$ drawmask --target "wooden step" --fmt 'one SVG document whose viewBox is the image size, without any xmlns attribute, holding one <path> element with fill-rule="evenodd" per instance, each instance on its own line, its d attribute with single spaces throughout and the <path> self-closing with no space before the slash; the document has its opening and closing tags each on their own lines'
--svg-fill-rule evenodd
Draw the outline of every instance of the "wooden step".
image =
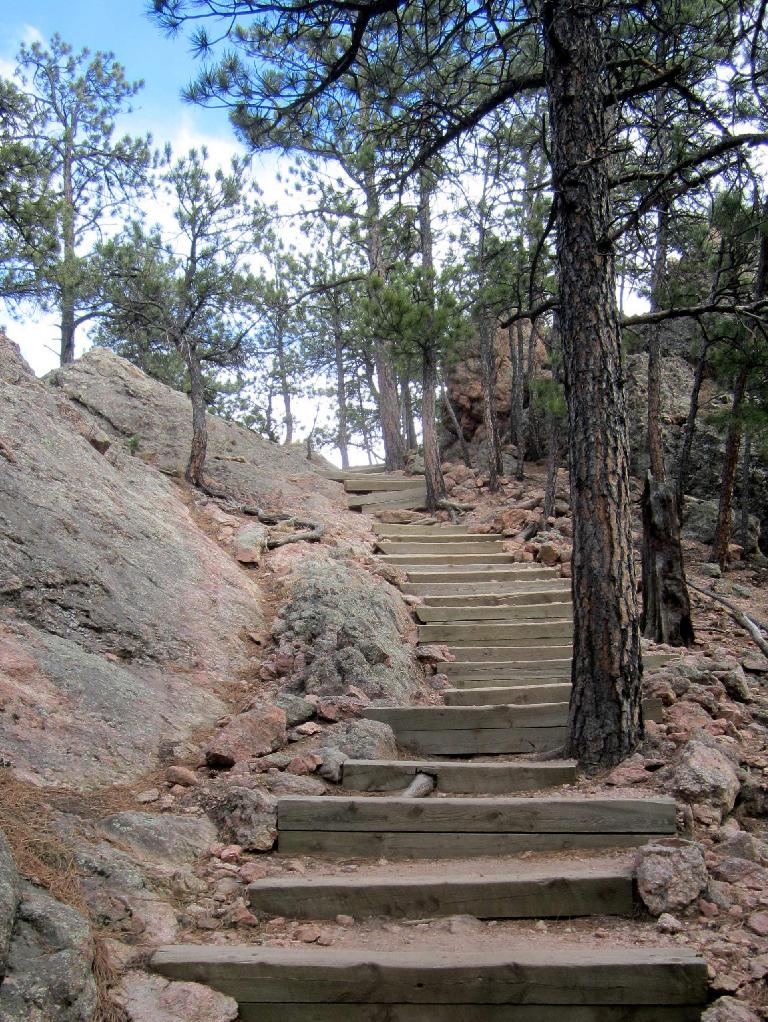
<svg viewBox="0 0 768 1022">
<path fill-rule="evenodd" d="M 476 553 L 455 554 L 442 552 L 434 553 L 423 553 L 383 554 L 380 558 L 387 563 L 402 566 L 407 570 L 433 566 L 440 567 L 444 566 L 453 570 L 463 567 L 472 571 L 483 570 L 485 566 L 492 567 L 496 565 L 511 565 L 515 563 L 513 554 L 488 552 L 481 556 Z"/>
<path fill-rule="evenodd" d="M 545 866 L 517 865 L 511 875 L 479 876 L 465 870 L 453 873 L 448 869 L 437 875 L 427 873 L 401 877 L 360 875 L 336 877 L 268 878 L 249 885 L 247 899 L 251 908 L 270 915 L 292 918 L 331 919 L 342 913 L 359 919 L 375 916 L 420 918 L 464 914 L 480 919 L 565 918 L 594 915 L 630 915 L 634 909 L 632 867 L 621 864 L 565 864 Z"/>
<path fill-rule="evenodd" d="M 471 621 L 522 621 L 545 618 L 550 619 L 568 619 L 572 617 L 572 604 L 568 602 L 548 602 L 524 603 L 513 605 L 432 607 L 428 605 L 419 606 L 414 609 L 420 622 L 429 623 L 465 623 Z"/>
<path fill-rule="evenodd" d="M 492 607 L 511 608 L 522 605 L 554 603 L 567 603 L 571 606 L 570 589 L 543 581 L 526 584 L 523 591 L 475 594 L 422 594 L 424 602 L 421 606 L 425 608 L 437 608 L 455 609 L 479 607 L 492 608 Z M 459 587 L 450 586 L 449 589 L 454 589 Z"/>
<path fill-rule="evenodd" d="M 203 983 L 234 998 L 241 1006 L 241 1022 L 270 1019 L 282 1022 L 347 1022 L 351 1019 L 372 1022 L 447 1022 L 500 1022 L 549 1022 L 560 1017 L 566 1022 L 605 1022 L 695 1019 L 695 1013 L 687 1016 L 678 1006 L 693 1006 L 700 1014 L 707 997 L 707 963 L 690 950 L 677 945 L 658 948 L 602 946 L 533 947 L 530 941 L 500 950 L 477 952 L 432 949 L 385 952 L 365 949 L 269 948 L 253 944 L 217 946 L 209 944 L 171 945 L 158 948 L 150 960 L 152 970 L 170 979 Z M 654 1014 L 638 1015 L 626 1014 L 633 1007 L 651 1007 Z M 602 1007 L 620 1009 L 616 1015 L 601 1013 Z M 356 1005 L 362 1008 L 362 1015 L 348 1014 Z M 299 1017 L 295 1009 L 307 1005 L 307 1012 Z M 446 1015 L 446 1009 L 458 1006 L 458 1013 Z M 665 1009 L 674 1006 L 677 1014 L 663 1014 Z M 414 1006 L 412 1015 L 400 1012 Z M 468 1014 L 474 1005 L 479 1013 Z M 580 1005 L 588 1012 L 578 1014 Z"/>
<path fill-rule="evenodd" d="M 520 597 L 532 593 L 570 593 L 570 581 L 551 575 L 551 569 L 513 569 L 509 578 L 496 581 L 418 582 L 408 582 L 402 585 L 402 591 L 409 594 L 423 596 L 430 604 L 437 598 L 449 598 L 457 600 L 467 598 Z"/>
<path fill-rule="evenodd" d="M 386 466 L 383 464 L 374 464 L 370 465 L 366 465 L 352 466 L 345 470 L 346 473 L 352 475 L 359 474 L 374 473 L 378 474 L 387 472 Z"/>
<path fill-rule="evenodd" d="M 675 803 L 672 798 L 635 799 L 588 796 L 566 799 L 553 797 L 412 799 L 399 797 L 289 797 L 278 799 L 278 852 L 288 854 L 309 854 L 375 857 L 464 857 L 513 854 L 526 850 L 558 850 L 582 848 L 634 847 L 660 835 L 675 833 Z"/>
<path fill-rule="evenodd" d="M 396 537 L 422 534 L 431 538 L 437 535 L 448 537 L 462 537 L 470 534 L 467 526 L 447 526 L 432 520 L 427 519 L 408 524 L 393 524 L 376 521 L 372 522 L 371 526 L 375 534 L 382 538 L 396 538 Z"/>
<path fill-rule="evenodd" d="M 419 641 L 423 643 L 438 643 L 450 646 L 465 645 L 476 645 L 487 642 L 491 647 L 496 646 L 531 644 L 530 640 L 535 639 L 541 644 L 551 639 L 565 640 L 573 635 L 573 621 L 569 614 L 565 619 L 512 623 L 481 623 L 473 624 L 449 623 L 428 624 L 419 626 Z"/>
<path fill-rule="evenodd" d="M 462 585 L 468 583 L 511 583 L 528 581 L 536 579 L 553 578 L 559 577 L 553 568 L 533 568 L 466 566 L 462 570 L 460 566 L 453 565 L 442 570 L 426 566 L 408 569 L 408 585 L 404 586 L 404 592 L 414 592 L 410 585 L 425 584 L 432 586 L 439 584 L 452 586 L 456 584 Z"/>
<path fill-rule="evenodd" d="M 349 1022 L 549 1022 L 563 1016 L 562 1005 L 534 1005 L 518 1006 L 462 1004 L 458 1006 L 441 1004 L 378 1004 L 374 1005 L 341 1003 L 327 1004 L 243 1004 L 238 1018 L 240 1022 Z M 567 1008 L 567 1022 L 699 1022 L 703 1006 L 677 1005 L 673 1007 L 655 1006 L 569 1006 Z"/>
<path fill-rule="evenodd" d="M 344 490 L 349 493 L 371 493 L 394 492 L 413 490 L 421 487 L 422 481 L 407 476 L 374 475 L 366 476 L 363 472 L 349 477 L 344 482 Z"/>
<path fill-rule="evenodd" d="M 449 689 L 443 691 L 446 707 L 455 708 L 496 708 L 507 707 L 520 709 L 543 705 L 559 705 L 563 707 L 567 720 L 567 710 L 571 689 L 571 683 L 505 687 L 491 687 L 468 689 Z M 659 722 L 663 721 L 663 703 L 659 697 L 645 697 L 643 701 L 644 719 Z"/>
<path fill-rule="evenodd" d="M 418 755 L 456 756 L 502 754 L 510 755 L 539 753 L 563 748 L 567 736 L 568 702 L 549 704 L 421 707 L 367 708 L 364 717 L 379 720 L 391 726 L 400 745 Z"/>
<path fill-rule="evenodd" d="M 376 720 L 390 725 L 397 735 L 403 732 L 424 731 L 444 732 L 449 731 L 505 730 L 523 727 L 537 727 L 548 728 L 566 723 L 568 700 L 550 703 L 539 701 L 538 703 L 513 705 L 509 704 L 493 705 L 474 704 L 469 706 L 370 706 L 365 708 L 362 715 L 365 719 Z"/>
<path fill-rule="evenodd" d="M 342 766 L 342 783 L 345 788 L 357 791 L 403 791 L 417 773 L 425 773 L 435 778 L 437 791 L 458 794 L 501 794 L 519 791 L 529 791 L 576 782 L 576 763 L 571 760 L 559 760 L 541 763 L 528 763 L 521 761 L 493 762 L 458 762 L 411 760 L 384 761 L 368 760 L 348 760 Z"/>
<path fill-rule="evenodd" d="M 568 702 L 572 687 L 570 682 L 562 682 L 513 686 L 491 686 L 445 689 L 442 694 L 447 706 L 470 706 L 506 704 L 511 705 L 524 705 L 544 702 Z"/>
<path fill-rule="evenodd" d="M 455 662 L 471 662 L 475 663 L 490 662 L 501 662 L 518 663 L 528 661 L 535 663 L 560 660 L 570 660 L 572 656 L 572 644 L 555 646 L 555 642 L 564 643 L 565 637 L 538 638 L 531 637 L 518 639 L 511 638 L 504 645 L 482 646 L 456 645 L 452 643 L 444 643 L 455 658 Z M 446 664 L 445 667 L 449 667 L 453 664 Z"/>
<path fill-rule="evenodd" d="M 422 505 L 426 498 L 426 489 L 422 486 L 417 486 L 406 490 L 354 495 L 349 495 L 347 502 L 350 509 L 382 510 L 388 508 L 409 508 L 412 504 L 416 508 Z"/>
<path fill-rule="evenodd" d="M 431 555 L 441 558 L 448 558 L 458 555 L 477 555 L 475 560 L 487 563 L 488 555 L 504 554 L 502 543 L 479 542 L 468 539 L 459 540 L 455 537 L 448 537 L 452 542 L 433 543 L 426 540 L 413 541 L 403 540 L 389 540 L 379 539 L 377 545 L 380 551 L 386 555 L 412 554 L 419 555 Z M 447 559 L 444 563 L 450 563 Z"/>
<path fill-rule="evenodd" d="M 497 660 L 484 660 L 458 659 L 440 665 L 442 670 L 451 680 L 460 677 L 466 680 L 478 679 L 482 683 L 483 679 L 490 681 L 501 678 L 524 678 L 530 675 L 532 684 L 537 683 L 550 675 L 571 677 L 572 652 L 571 647 L 550 648 L 545 652 L 541 647 L 527 647 L 516 649 L 504 647 L 504 655 Z M 453 651 L 459 655 L 464 651 L 461 647 Z M 512 659 L 519 654 L 520 659 Z"/>
</svg>

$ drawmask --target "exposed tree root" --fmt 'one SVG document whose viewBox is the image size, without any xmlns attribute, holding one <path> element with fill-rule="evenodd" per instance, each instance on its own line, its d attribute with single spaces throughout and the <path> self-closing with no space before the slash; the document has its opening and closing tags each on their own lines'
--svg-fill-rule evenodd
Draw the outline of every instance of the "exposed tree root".
<svg viewBox="0 0 768 1022">
<path fill-rule="evenodd" d="M 763 636 L 761 630 L 768 631 L 765 625 L 750 618 L 734 604 L 720 595 L 700 587 L 688 580 L 688 587 L 703 595 L 725 606 L 735 621 L 746 630 L 763 654 L 768 658 L 768 642 Z"/>
<path fill-rule="evenodd" d="M 290 543 L 299 542 L 316 542 L 321 540 L 325 532 L 325 525 L 315 521 L 302 519 L 284 512 L 267 512 L 255 505 L 237 501 L 231 494 L 213 487 L 206 483 L 200 483 L 198 487 L 201 491 L 221 504 L 228 511 L 254 517 L 263 524 L 270 526 L 282 526 L 301 530 L 291 533 L 269 536 L 266 543 L 267 549 L 274 549 Z"/>
</svg>

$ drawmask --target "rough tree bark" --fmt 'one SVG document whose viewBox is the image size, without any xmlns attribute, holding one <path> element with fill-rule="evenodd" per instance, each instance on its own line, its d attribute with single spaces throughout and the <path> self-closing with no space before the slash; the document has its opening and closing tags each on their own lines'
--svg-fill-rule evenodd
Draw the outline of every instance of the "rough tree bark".
<svg viewBox="0 0 768 1022">
<path fill-rule="evenodd" d="M 334 346 L 338 427 L 337 445 L 340 455 L 343 470 L 349 467 L 348 444 L 348 421 L 347 396 L 345 375 L 343 335 L 336 308 L 334 311 Z"/>
<path fill-rule="evenodd" d="M 642 499 L 642 581 L 643 603 L 641 626 L 644 636 L 655 642 L 678 646 L 691 646 L 695 638 L 681 543 L 680 514 L 675 487 L 667 483 L 661 423 L 661 333 L 659 325 L 652 325 L 649 331 L 647 432 L 650 470 L 647 474 Z M 658 212 L 651 292 L 651 310 L 658 310 L 665 282 L 668 253 L 669 219 L 667 209 L 662 206 Z"/>
<path fill-rule="evenodd" d="M 627 425 L 622 373 L 613 247 L 606 241 L 612 221 L 606 160 L 611 147 L 604 123 L 606 66 L 602 46 L 601 3 L 588 0 L 547 0 L 541 10 L 552 138 L 553 179 L 558 212 L 557 247 L 559 271 L 560 319 L 569 425 L 569 460 L 574 527 L 573 566 L 574 631 L 568 750 L 587 770 L 614 765 L 632 752 L 643 736 L 641 697 L 642 670 L 632 543 Z"/>
<path fill-rule="evenodd" d="M 754 366 L 746 349 L 743 355 L 743 362 L 738 371 L 735 382 L 731 418 L 726 440 L 723 477 L 715 538 L 710 560 L 715 561 L 723 568 L 727 560 L 727 550 L 730 539 L 731 509 L 742 430 L 740 415 L 745 396 L 749 376 Z M 753 295 L 755 302 L 765 298 L 768 293 L 768 226 L 765 221 L 768 216 L 768 199 L 763 203 L 763 221 L 760 229 L 759 252 Z M 748 345 L 759 327 L 750 325 L 747 340 Z"/>
<path fill-rule="evenodd" d="M 700 394 L 705 372 L 708 352 L 712 342 L 709 338 L 705 338 L 697 363 L 686 421 L 684 428 L 677 468 L 676 485 L 676 495 L 681 518 L 684 505 L 684 489 L 686 484 L 698 411 Z"/>
<path fill-rule="evenodd" d="M 499 478 L 503 471 L 499 433 L 494 399 L 496 380 L 496 364 L 494 339 L 495 318 L 489 310 L 483 309 L 480 316 L 479 331 L 479 339 L 482 389 L 483 395 L 483 417 L 488 447 L 488 464 L 489 480 L 488 485 L 490 492 L 497 492 L 499 488 Z"/>
<path fill-rule="evenodd" d="M 395 372 L 392 363 L 390 346 L 384 338 L 376 335 L 373 339 L 373 352 L 378 383 L 378 406 L 383 438 L 386 468 L 390 471 L 405 469 L 405 446 L 400 427 L 400 413 Z M 377 299 L 377 281 L 384 281 L 384 269 L 380 204 L 375 172 L 372 162 L 364 171 L 364 191 L 366 202 L 367 252 L 370 274 L 369 295 L 373 305 Z"/>
<path fill-rule="evenodd" d="M 402 412 L 403 432 L 405 437 L 406 449 L 411 450 L 418 450 L 418 439 L 415 424 L 413 403 L 410 385 L 410 373 L 408 369 L 400 373 L 400 389 Z"/>
<path fill-rule="evenodd" d="M 436 392 L 438 384 L 438 353 L 433 323 L 435 303 L 434 292 L 434 267 L 429 175 L 423 170 L 419 177 L 419 221 L 421 260 L 424 282 L 424 295 L 428 310 L 426 334 L 422 342 L 422 422 L 424 463 L 427 498 L 426 505 L 429 512 L 434 513 L 439 503 L 446 495 L 444 478 L 442 472 L 436 422 Z"/>
<path fill-rule="evenodd" d="M 739 369 L 735 380 L 731 416 L 726 438 L 722 480 L 715 537 L 709 561 L 718 563 L 721 568 L 725 568 L 727 561 L 727 554 L 731 533 L 731 512 L 742 430 L 739 417 L 745 396 L 750 367 L 746 360 Z"/>
<path fill-rule="evenodd" d="M 516 478 L 520 480 L 524 478 L 525 439 L 524 422 L 525 357 L 525 340 L 522 321 L 519 320 L 508 328 L 510 357 L 512 365 L 512 388 L 510 407 L 510 440 L 517 448 Z"/>
<path fill-rule="evenodd" d="M 193 431 L 190 456 L 185 473 L 185 479 L 192 485 L 199 487 L 204 486 L 204 471 L 208 441 L 204 381 L 199 359 L 193 343 L 186 341 L 176 345 L 185 359 L 190 378 L 190 395 L 192 407 L 192 417 Z"/>
<path fill-rule="evenodd" d="M 441 399 L 449 415 L 456 436 L 459 442 L 462 454 L 463 465 L 468 468 L 472 468 L 469 447 L 454 407 L 449 395 L 447 387 L 444 384 L 441 389 Z"/>
<path fill-rule="evenodd" d="M 742 448 L 740 492 L 740 512 L 739 541 L 746 555 L 748 545 L 750 504 L 751 451 L 751 438 L 748 432 L 744 434 Z"/>
<path fill-rule="evenodd" d="M 74 277 L 76 270 L 75 229 L 72 139 L 72 132 L 70 128 L 65 131 L 62 167 L 63 191 L 62 218 L 62 279 L 60 296 L 61 308 L 61 327 L 60 360 L 62 365 L 73 362 L 75 357 L 75 294 Z"/>
</svg>

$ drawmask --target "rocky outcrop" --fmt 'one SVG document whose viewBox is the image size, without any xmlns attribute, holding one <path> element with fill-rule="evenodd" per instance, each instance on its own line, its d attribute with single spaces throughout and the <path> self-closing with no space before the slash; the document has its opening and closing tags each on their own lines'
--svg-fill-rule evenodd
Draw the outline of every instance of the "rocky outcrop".
<svg viewBox="0 0 768 1022">
<path fill-rule="evenodd" d="M 225 709 L 214 693 L 219 682 L 243 668 L 248 652 L 239 634 L 262 623 L 259 590 L 223 550 L 200 530 L 171 482 L 113 442 L 103 454 L 72 423 L 65 395 L 35 380 L 9 342 L 0 341 L 0 558 L 0 746 L 5 761 L 21 775 L 68 786 L 104 784 L 130 778 L 152 765 L 161 741 L 176 738 L 219 717 Z"/>
<path fill-rule="evenodd" d="M 47 1022 L 90 1022 L 96 1009 L 96 987 L 91 968 L 92 960 L 91 932 L 87 920 L 72 907 L 63 904 L 41 889 L 25 882 L 21 886 L 21 897 L 13 928 L 5 978 L 0 985 L 0 1017 L 5 1022 L 30 1022 L 38 1019 Z"/>
<path fill-rule="evenodd" d="M 78 408 L 86 411 L 108 436 L 133 450 L 137 458 L 171 475 L 182 475 L 188 458 L 191 439 L 191 405 L 186 396 L 147 376 L 129 362 L 105 349 L 93 349 L 74 363 L 50 373 L 47 380 L 52 389 Z M 305 517 L 316 517 L 330 524 L 337 523 L 342 506 L 338 485 L 320 475 L 301 449 L 279 445 L 266 440 L 247 428 L 213 415 L 208 415 L 209 440 L 206 473 L 211 481 L 270 510 L 288 508 L 301 509 Z"/>
<path fill-rule="evenodd" d="M 407 702 L 420 683 L 422 677 L 412 644 L 405 640 L 413 634 L 413 625 L 402 599 L 389 585 L 350 561 L 313 556 L 296 563 L 290 581 L 290 595 L 272 631 L 279 645 L 274 664 L 286 674 L 285 683 L 292 692 L 333 696 L 345 694 L 351 687 L 371 698 Z"/>
<path fill-rule="evenodd" d="M 698 897 L 708 884 L 708 874 L 702 850 L 697 844 L 678 841 L 660 841 L 644 846 L 637 855 L 635 868 L 638 892 L 647 909 L 654 915 L 673 912 L 686 907 Z"/>
<path fill-rule="evenodd" d="M 174 982 L 159 976 L 152 976 L 136 971 L 130 971 L 122 979 L 113 996 L 114 1001 L 124 1010 L 130 1022 L 191 1022 L 233 1022 L 238 1016 L 238 1004 L 233 998 L 194 982 Z"/>
</svg>

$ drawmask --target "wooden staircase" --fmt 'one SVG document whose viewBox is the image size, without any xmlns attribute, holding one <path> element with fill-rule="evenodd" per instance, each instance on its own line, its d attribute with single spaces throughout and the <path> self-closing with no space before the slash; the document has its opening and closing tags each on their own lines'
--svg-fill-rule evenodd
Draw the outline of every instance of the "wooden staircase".
<svg viewBox="0 0 768 1022">
<path fill-rule="evenodd" d="M 390 761 L 348 760 L 343 764 L 342 789 L 337 797 L 285 797 L 278 800 L 278 854 L 364 859 L 366 865 L 353 875 L 294 875 L 263 879 L 248 887 L 251 910 L 296 919 L 329 920 L 341 916 L 415 920 L 460 915 L 484 920 L 571 919 L 587 916 L 632 915 L 635 910 L 631 864 L 621 850 L 676 832 L 675 802 L 668 798 L 583 795 L 566 790 L 577 780 L 576 764 L 560 758 L 528 762 L 521 754 L 557 752 L 565 742 L 568 712 L 572 627 L 570 587 L 552 568 L 515 563 L 496 536 L 472 535 L 462 526 L 426 525 L 402 526 L 375 524 L 382 559 L 406 570 L 405 591 L 424 597 L 416 610 L 422 643 L 446 645 L 456 660 L 443 665 L 451 683 L 441 706 L 371 706 L 365 716 L 391 724 L 400 745 L 419 758 Z M 151 965 L 165 976 L 207 983 L 239 1000 L 242 1022 L 534 1022 L 692 1022 L 699 1019 L 708 994 L 705 962 L 678 944 L 660 947 L 603 945 L 560 937 L 556 941 L 496 939 L 476 948 L 457 935 L 449 949 L 424 937 L 417 949 L 278 948 L 255 945 L 170 946 L 157 951 Z M 367 510 L 422 506 L 412 480 L 379 472 L 347 473 L 343 479 L 351 506 Z M 645 714 L 658 719 L 662 706 L 648 699 Z M 412 782 L 423 784 L 428 797 L 410 797 Z M 386 865 L 393 860 L 404 863 L 394 874 Z"/>
</svg>

